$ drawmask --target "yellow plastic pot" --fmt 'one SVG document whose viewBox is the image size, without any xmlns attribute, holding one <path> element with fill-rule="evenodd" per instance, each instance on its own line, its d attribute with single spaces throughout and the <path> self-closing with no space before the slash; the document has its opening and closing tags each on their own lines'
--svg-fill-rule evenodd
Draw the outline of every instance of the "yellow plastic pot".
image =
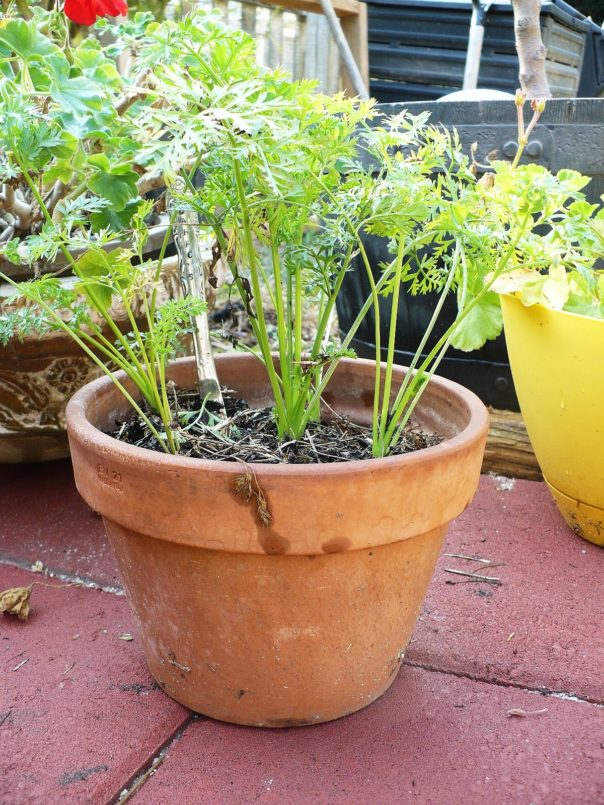
<svg viewBox="0 0 604 805">
<path fill-rule="evenodd" d="M 604 321 L 546 308 L 540 305 L 526 307 L 514 296 L 501 296 L 504 327 L 514 381 L 523 416 L 531 442 L 545 479 L 564 518 L 575 533 L 598 545 L 604 545 Z"/>
</svg>

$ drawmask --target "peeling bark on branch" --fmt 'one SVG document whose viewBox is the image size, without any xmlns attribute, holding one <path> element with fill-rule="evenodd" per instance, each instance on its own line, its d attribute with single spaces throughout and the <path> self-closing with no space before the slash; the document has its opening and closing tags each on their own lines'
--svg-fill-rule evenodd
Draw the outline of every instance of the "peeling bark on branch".
<svg viewBox="0 0 604 805">
<path fill-rule="evenodd" d="M 163 171 L 157 171 L 155 172 L 150 172 L 143 175 L 137 182 L 137 190 L 140 196 L 142 196 L 154 190 L 165 188 L 165 180 Z"/>
<path fill-rule="evenodd" d="M 118 99 L 116 103 L 116 111 L 118 115 L 122 115 L 136 102 L 145 98 L 147 94 L 147 89 L 143 88 L 143 86 L 149 74 L 149 70 L 143 70 L 137 77 L 131 86 L 127 94 Z"/>
<path fill-rule="evenodd" d="M 141 90 L 128 95 L 127 95 L 119 99 L 116 103 L 116 112 L 121 116 L 133 105 L 140 100 L 143 100 L 147 94 L 146 90 Z"/>
<path fill-rule="evenodd" d="M 52 216 L 59 201 L 66 196 L 69 191 L 71 186 L 67 185 L 60 181 L 56 181 L 53 187 L 50 198 L 47 204 L 48 211 Z"/>
<path fill-rule="evenodd" d="M 0 196 L 0 208 L 11 214 L 14 220 L 13 226 L 17 229 L 23 231 L 27 230 L 31 227 L 34 217 L 34 210 L 32 206 L 25 201 L 19 198 L 12 186 L 4 184 Z"/>
<path fill-rule="evenodd" d="M 551 93 L 546 76 L 545 67 L 546 51 L 542 40 L 539 20 L 541 4 L 541 0 L 511 0 L 514 13 L 514 27 L 516 47 L 520 67 L 519 76 L 520 86 L 529 99 L 540 98 L 551 98 Z"/>
</svg>

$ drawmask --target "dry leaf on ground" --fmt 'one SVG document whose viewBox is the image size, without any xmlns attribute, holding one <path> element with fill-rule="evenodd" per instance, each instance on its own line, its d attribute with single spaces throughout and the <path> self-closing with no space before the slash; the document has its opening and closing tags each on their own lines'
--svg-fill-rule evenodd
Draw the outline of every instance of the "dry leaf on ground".
<svg viewBox="0 0 604 805">
<path fill-rule="evenodd" d="M 27 620 L 30 612 L 30 598 L 33 585 L 26 587 L 18 587 L 8 589 L 0 593 L 0 612 L 16 615 L 21 620 Z"/>
</svg>

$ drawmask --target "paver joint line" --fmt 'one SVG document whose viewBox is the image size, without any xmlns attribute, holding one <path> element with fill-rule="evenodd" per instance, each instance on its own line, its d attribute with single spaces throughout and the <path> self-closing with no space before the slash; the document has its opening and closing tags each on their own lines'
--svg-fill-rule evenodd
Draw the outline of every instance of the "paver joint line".
<svg viewBox="0 0 604 805">
<path fill-rule="evenodd" d="M 443 674 L 505 688 L 512 688 L 523 692 L 539 694 L 545 696 L 555 697 L 586 704 L 592 705 L 600 708 L 604 707 L 604 701 L 601 701 L 587 697 L 581 697 L 570 693 L 559 691 L 554 691 L 544 687 L 531 688 L 509 680 L 507 681 L 484 677 L 476 674 L 466 673 L 452 669 L 440 668 L 411 660 L 405 660 L 405 666 L 413 667 L 433 673 Z"/>
<path fill-rule="evenodd" d="M 171 747 L 179 741 L 193 722 L 198 720 L 195 713 L 191 712 L 176 730 L 172 732 L 159 748 L 153 752 L 145 763 L 140 765 L 137 771 L 131 775 L 124 785 L 120 786 L 119 792 L 110 798 L 108 805 L 123 805 L 139 792 L 155 771 L 165 760 Z"/>
<path fill-rule="evenodd" d="M 116 585 L 102 585 L 95 581 L 89 577 L 63 572 L 48 566 L 43 566 L 43 570 L 34 570 L 31 563 L 5 554 L 0 554 L 0 565 L 17 568 L 38 575 L 43 578 L 49 578 L 58 580 L 64 582 L 71 582 L 75 585 L 79 586 L 83 589 L 92 589 L 120 597 L 126 596 L 124 589 Z"/>
</svg>

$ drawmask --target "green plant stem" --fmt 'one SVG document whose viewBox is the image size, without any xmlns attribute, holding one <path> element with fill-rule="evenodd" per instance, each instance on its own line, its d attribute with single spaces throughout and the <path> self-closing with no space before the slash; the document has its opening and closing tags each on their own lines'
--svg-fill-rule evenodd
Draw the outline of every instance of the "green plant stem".
<svg viewBox="0 0 604 805">
<path fill-rule="evenodd" d="M 286 325 L 282 291 L 283 283 L 280 256 L 274 233 L 274 222 L 268 222 L 271 247 L 271 256 L 275 286 L 275 307 L 277 322 L 279 357 L 280 361 L 285 409 L 290 410 L 292 403 L 292 397 L 291 380 L 288 372 L 283 369 L 289 365 L 288 332 Z"/>
<path fill-rule="evenodd" d="M 353 249 L 353 244 L 350 244 L 348 248 L 332 291 L 326 294 L 327 301 L 319 319 L 316 336 L 311 349 L 311 359 L 316 358 L 318 353 L 322 350 L 324 338 L 327 333 L 327 329 L 345 276 L 349 266 Z"/>
<path fill-rule="evenodd" d="M 97 304 L 93 298 L 89 296 L 89 300 L 97 312 L 104 320 L 122 346 L 129 358 L 140 369 L 141 367 L 140 362 L 128 343 L 127 339 L 123 335 L 105 308 Z M 15 158 L 18 163 L 24 178 L 36 200 L 44 217 L 49 225 L 54 226 L 51 216 L 37 187 L 33 181 L 24 163 L 20 157 L 15 154 Z M 64 244 L 60 244 L 60 249 L 77 277 L 86 280 L 79 275 L 76 262 L 69 251 Z"/>
<path fill-rule="evenodd" d="M 342 351 L 348 349 L 355 335 L 365 318 L 370 309 L 374 304 L 374 296 L 373 291 L 367 298 L 361 307 L 354 321 L 350 327 L 343 340 L 341 346 Z M 320 398 L 334 373 L 337 367 L 338 361 L 334 359 L 327 367 L 324 372 L 320 383 L 314 390 L 309 406 L 319 404 Z M 375 291 L 379 294 L 380 292 L 390 279 L 395 265 L 394 259 L 383 271 L 375 287 Z M 430 239 L 431 235 L 426 234 L 422 234 L 407 244 L 407 250 L 421 247 L 424 241 Z M 302 421 L 302 428 L 306 427 L 309 419 L 305 417 Z"/>
<path fill-rule="evenodd" d="M 336 300 L 350 263 L 353 247 L 352 243 L 348 249 L 343 261 L 332 291 L 325 294 L 327 300 L 319 318 L 316 335 L 311 350 L 309 359 L 311 363 L 316 361 L 323 348 L 323 342 L 328 336 Z M 312 381 L 322 376 L 323 366 L 317 368 L 316 374 L 306 373 L 302 380 L 302 388 L 294 412 L 294 420 L 302 423 L 310 421 L 304 418 L 304 411 L 307 403 L 311 416 L 318 416 L 320 409 L 319 401 L 316 397 L 309 398 Z M 311 410 L 309 399 L 314 399 L 313 407 Z M 302 432 L 306 425 L 302 424 Z"/>
<path fill-rule="evenodd" d="M 463 268 L 463 277 L 459 307 L 462 311 L 465 306 L 468 276 L 464 251 L 457 243 L 453 264 L 437 305 L 422 341 L 416 351 L 412 362 L 406 373 L 401 389 L 392 408 L 391 419 L 386 433 L 384 446 L 387 453 L 399 440 L 425 388 L 433 376 L 446 353 L 457 327 L 452 328 L 450 334 L 435 357 L 431 364 L 427 365 L 425 373 L 419 371 L 414 375 L 415 366 L 435 325 L 447 296 L 456 273 L 456 265 L 460 257 Z"/>
<path fill-rule="evenodd" d="M 93 331 L 94 335 L 87 334 L 84 329 L 80 328 L 79 331 L 80 337 L 86 339 L 88 343 L 103 354 L 120 369 L 126 373 L 134 381 L 137 376 L 128 363 L 110 341 L 106 339 L 99 327 L 93 325 L 95 329 Z"/>
<path fill-rule="evenodd" d="M 377 444 L 381 445 L 383 441 L 383 431 L 388 419 L 388 412 L 390 405 L 390 398 L 396 336 L 398 308 L 399 301 L 404 248 L 404 239 L 402 236 L 399 241 L 394 272 L 389 335 L 386 365 L 384 375 L 384 384 L 381 415 L 378 427 L 379 439 Z M 377 445 L 374 441 L 374 450 Z"/>
<path fill-rule="evenodd" d="M 255 313 L 258 327 L 259 345 L 267 371 L 275 403 L 279 434 L 283 435 L 287 430 L 287 413 L 283 403 L 282 392 L 274 365 L 265 321 L 257 267 L 257 259 L 252 238 L 251 223 L 248 212 L 246 195 L 239 165 L 235 157 L 232 162 L 238 198 L 241 208 L 243 236 L 250 272 L 252 292 L 256 305 Z M 232 133 L 230 137 L 232 145 L 236 145 Z"/>
<path fill-rule="evenodd" d="M 169 401 L 167 395 L 165 367 L 165 360 L 159 360 L 159 385 L 161 392 L 161 404 L 159 410 L 170 452 L 176 454 L 178 451 L 174 438 L 171 426 L 172 420 Z"/>
<path fill-rule="evenodd" d="M 69 325 L 46 303 L 43 300 L 35 299 L 35 303 L 39 305 L 56 324 L 61 329 L 67 333 L 78 345 L 83 351 L 102 371 L 111 381 L 122 394 L 132 407 L 145 423 L 164 451 L 168 453 L 170 451 L 153 424 L 136 401 L 114 374 L 97 356 Z M 10 278 L 4 275 L 2 278 L 18 290 L 20 289 L 19 283 L 15 282 Z"/>
<path fill-rule="evenodd" d="M 120 291 L 120 296 L 124 309 L 126 313 L 144 363 L 149 383 L 146 397 L 151 406 L 156 408 L 159 413 L 162 409 L 162 403 L 157 385 L 155 368 L 148 353 L 139 328 L 132 310 L 129 301 L 119 285 Z M 148 311 L 146 303 L 146 295 L 144 287 L 141 292 L 145 303 L 145 310 Z M 140 380 L 146 375 L 143 373 Z"/>
<path fill-rule="evenodd" d="M 456 330 L 462 322 L 488 292 L 497 279 L 502 274 L 515 251 L 528 223 L 532 220 L 530 213 L 527 213 L 520 229 L 506 251 L 497 269 L 491 273 L 490 279 L 486 281 L 477 295 L 473 297 L 470 303 L 462 309 L 454 321 L 425 358 L 417 370 L 417 374 L 421 376 L 429 369 L 436 357 L 450 341 Z M 396 410 L 392 412 L 392 418 L 395 422 L 395 428 L 412 395 L 413 396 L 413 408 L 417 405 L 420 395 L 409 393 L 413 391 L 413 385 L 408 385 L 407 391 L 404 398 L 400 400 Z"/>
<path fill-rule="evenodd" d="M 360 238 L 359 231 L 355 228 L 346 211 L 342 209 L 333 193 L 317 175 L 313 173 L 313 178 L 328 196 L 333 204 L 335 204 L 347 225 L 351 234 L 356 240 L 370 286 L 371 294 L 374 310 L 374 329 L 375 351 L 376 358 L 375 363 L 374 397 L 372 423 L 372 434 L 374 441 L 377 437 L 378 433 L 379 407 L 379 391 L 381 387 L 381 345 L 380 322 L 379 299 L 373 274 L 364 245 Z"/>
<path fill-rule="evenodd" d="M 455 277 L 460 256 L 460 248 L 458 243 L 454 253 L 451 268 L 448 274 L 446 282 L 440 294 L 438 302 L 433 312 L 419 345 L 416 350 L 404 379 L 391 406 L 391 411 L 395 411 L 400 410 L 401 403 L 409 386 L 413 381 L 413 373 L 418 361 L 422 354 L 439 317 L 444 304 Z M 392 427 L 387 427 L 385 437 L 386 443 L 392 436 Z M 396 426 L 396 420 L 393 425 Z"/>
<path fill-rule="evenodd" d="M 344 339 L 342 342 L 342 350 L 348 349 L 353 338 L 373 304 L 373 294 L 366 299 Z M 308 406 L 309 411 L 313 405 L 318 405 L 321 397 L 336 369 L 339 361 L 334 359 L 329 364 L 325 370 L 320 383 L 315 389 Z M 382 289 L 389 279 L 394 266 L 394 260 L 388 268 L 384 270 L 376 286 L 377 294 Z M 304 429 L 308 423 L 308 416 L 305 416 L 301 424 Z"/>
</svg>

